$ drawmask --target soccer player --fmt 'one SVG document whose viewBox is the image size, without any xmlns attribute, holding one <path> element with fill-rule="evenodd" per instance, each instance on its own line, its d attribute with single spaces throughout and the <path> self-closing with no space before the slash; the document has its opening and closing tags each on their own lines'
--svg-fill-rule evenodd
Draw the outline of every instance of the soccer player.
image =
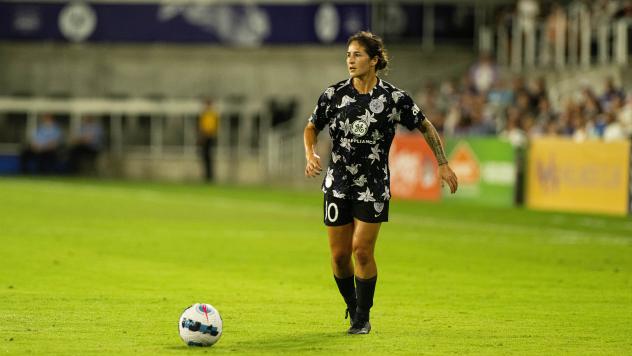
<svg viewBox="0 0 632 356">
<path fill-rule="evenodd" d="M 381 223 L 388 221 L 389 202 L 390 196 L 388 158 L 390 147 L 398 124 L 421 131 L 438 161 L 440 178 L 448 184 L 452 193 L 456 192 L 458 185 L 456 176 L 448 164 L 438 133 L 408 94 L 378 77 L 377 72 L 387 68 L 388 58 L 381 38 L 369 32 L 362 31 L 350 37 L 347 43 L 346 62 L 350 78 L 328 87 L 320 97 L 304 131 L 304 144 L 307 163 L 304 174 L 309 177 L 314 177 L 322 172 L 321 160 L 314 149 L 318 133 L 328 125 L 333 145 L 330 159 L 322 186 L 324 194 L 324 222 L 327 228 L 334 278 L 347 306 L 345 317 L 350 316 L 349 334 L 368 334 L 371 329 L 369 314 L 372 306 L 377 276 L 377 268 L 374 256 L 374 250 Z"/>
</svg>

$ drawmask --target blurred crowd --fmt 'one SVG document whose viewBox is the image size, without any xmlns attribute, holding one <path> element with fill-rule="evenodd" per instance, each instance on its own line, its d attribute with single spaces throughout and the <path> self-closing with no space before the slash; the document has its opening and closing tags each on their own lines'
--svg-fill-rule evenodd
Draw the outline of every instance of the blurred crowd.
<svg viewBox="0 0 632 356">
<path fill-rule="evenodd" d="M 101 122 L 92 116 L 86 116 L 82 118 L 78 127 L 73 131 L 68 140 L 63 136 L 65 131 L 53 115 L 45 112 L 38 120 L 38 124 L 35 130 L 30 133 L 28 139 L 20 153 L 19 167 L 22 174 L 68 174 L 89 173 L 95 171 L 95 161 L 102 148 L 104 132 Z"/>
<path fill-rule="evenodd" d="M 545 78 L 541 77 L 526 79 L 522 76 L 503 77 L 490 57 L 483 54 L 460 79 L 443 81 L 439 83 L 429 82 L 417 93 L 417 101 L 433 124 L 447 137 L 486 135 L 497 135 L 507 139 L 517 146 L 524 145 L 529 138 L 541 136 L 556 136 L 569 137 L 578 142 L 596 139 L 608 141 L 629 139 L 632 134 L 632 93 L 628 93 L 611 78 L 604 78 L 603 83 L 585 83 L 576 92 L 552 101 Z"/>
<path fill-rule="evenodd" d="M 563 136 L 579 141 L 598 139 L 608 141 L 628 139 L 632 136 L 632 93 L 627 93 L 614 78 L 603 78 L 602 83 L 584 83 L 575 92 L 552 96 L 549 90 L 552 83 L 547 83 L 545 77 L 528 78 L 518 75 L 503 75 L 490 55 L 483 54 L 460 79 L 427 83 L 417 94 L 417 101 L 434 124 L 446 136 L 485 135 L 498 135 L 508 139 L 516 145 L 524 145 L 529 138 L 540 136 Z M 568 24 L 569 16 L 575 18 L 580 10 L 588 13 L 591 18 L 591 32 L 594 36 L 615 18 L 632 18 L 632 2 L 615 0 L 591 0 L 553 1 L 519 0 L 516 4 L 500 8 L 496 17 L 497 25 L 509 28 L 516 26 L 525 36 L 527 43 L 534 40 L 535 33 L 540 29 L 545 44 L 552 45 L 557 33 L 569 31 Z M 539 47 L 540 63 L 547 65 L 552 63 L 553 48 Z"/>
</svg>

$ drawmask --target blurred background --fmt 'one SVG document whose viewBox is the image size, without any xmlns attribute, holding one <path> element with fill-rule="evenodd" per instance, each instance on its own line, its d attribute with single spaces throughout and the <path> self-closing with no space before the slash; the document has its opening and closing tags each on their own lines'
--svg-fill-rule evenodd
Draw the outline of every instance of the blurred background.
<svg viewBox="0 0 632 356">
<path fill-rule="evenodd" d="M 445 0 L 312 1 L 308 0 L 174 0 L 16 1 L 0 0 L 0 175 L 82 175 L 110 178 L 287 186 L 317 188 L 321 181 L 305 179 L 302 131 L 320 93 L 329 85 L 346 78 L 345 40 L 358 30 L 370 30 L 384 38 L 393 65 L 384 79 L 409 92 L 443 136 L 451 163 L 461 181 L 461 193 L 451 199 L 468 199 L 496 205 L 526 205 L 535 208 L 585 211 L 626 215 L 630 212 L 630 139 L 632 132 L 632 73 L 630 69 L 632 5 L 629 1 Z M 437 200 L 444 199 L 436 175 L 436 164 L 420 136 L 402 132 L 395 141 L 391 155 L 394 197 Z M 330 143 L 322 132 L 319 152 L 325 156 Z"/>
</svg>

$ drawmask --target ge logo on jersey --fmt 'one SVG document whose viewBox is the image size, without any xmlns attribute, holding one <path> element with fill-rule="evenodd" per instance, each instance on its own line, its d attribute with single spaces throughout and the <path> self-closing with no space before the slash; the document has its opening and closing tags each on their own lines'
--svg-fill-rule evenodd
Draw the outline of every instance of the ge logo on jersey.
<svg viewBox="0 0 632 356">
<path fill-rule="evenodd" d="M 367 133 L 368 129 L 368 125 L 365 121 L 361 120 L 358 120 L 352 123 L 352 132 L 356 137 L 360 137 L 365 135 Z"/>
</svg>

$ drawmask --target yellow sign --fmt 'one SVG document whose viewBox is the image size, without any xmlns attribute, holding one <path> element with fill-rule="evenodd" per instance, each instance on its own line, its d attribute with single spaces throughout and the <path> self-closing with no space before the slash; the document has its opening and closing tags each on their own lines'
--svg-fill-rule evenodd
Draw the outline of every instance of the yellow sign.
<svg viewBox="0 0 632 356">
<path fill-rule="evenodd" d="M 528 153 L 527 182 L 527 204 L 528 208 L 603 213 L 622 215 L 628 214 L 629 194 L 630 143 L 626 141 L 607 143 L 595 141 L 591 142 L 577 143 L 570 140 L 558 138 L 541 138 L 532 140 Z"/>
</svg>

